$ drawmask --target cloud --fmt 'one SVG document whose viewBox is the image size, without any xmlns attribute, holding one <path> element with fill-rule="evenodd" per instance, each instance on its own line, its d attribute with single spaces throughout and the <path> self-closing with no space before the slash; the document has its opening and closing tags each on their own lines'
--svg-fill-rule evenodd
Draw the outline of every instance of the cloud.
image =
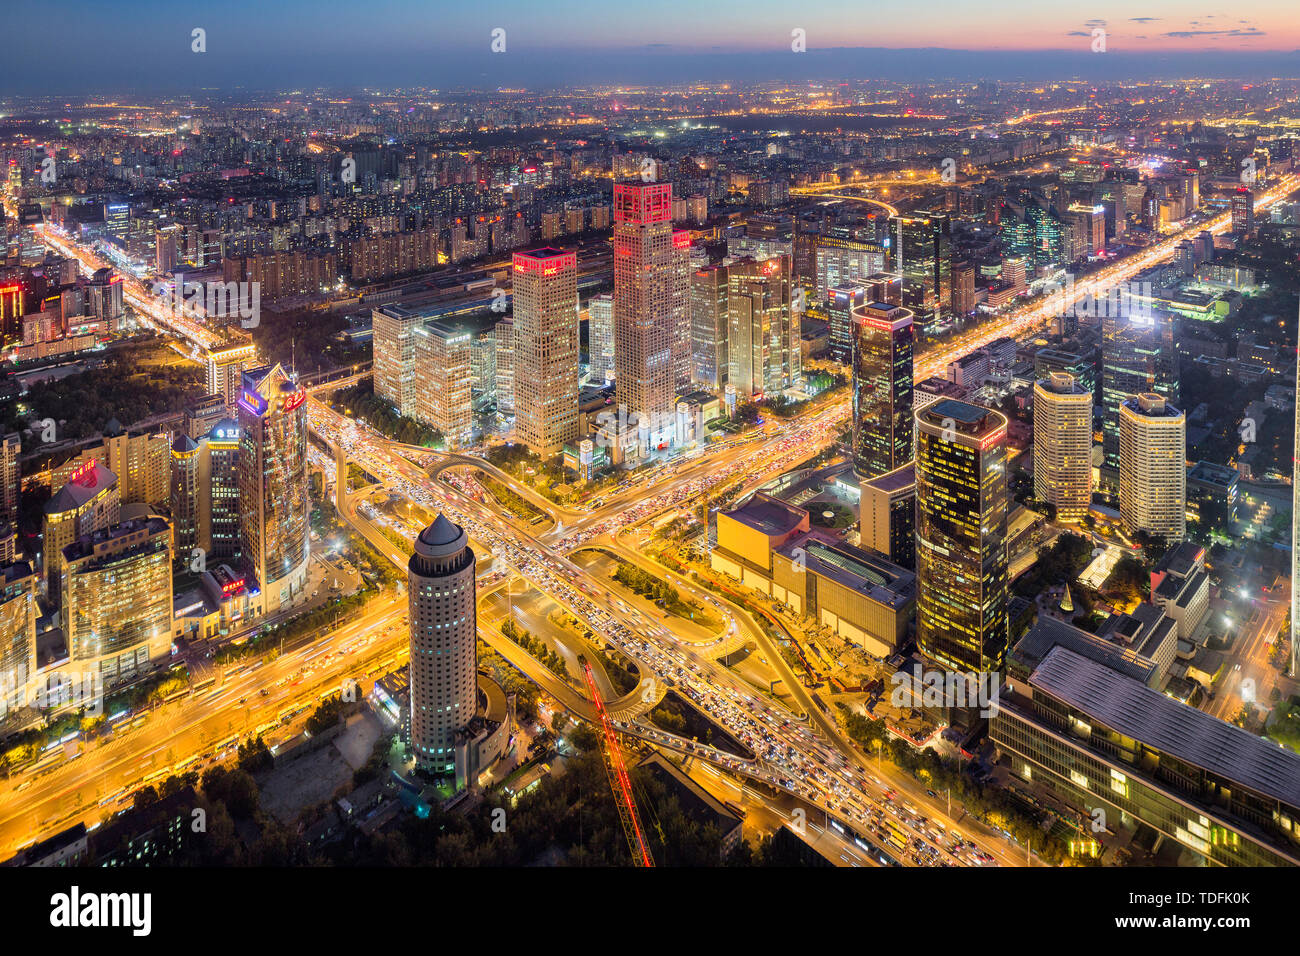
<svg viewBox="0 0 1300 956">
<path fill-rule="evenodd" d="M 1162 18 L 1150 17 L 1133 17 L 1129 18 L 1129 22 L 1145 23 L 1156 22 Z"/>
<path fill-rule="evenodd" d="M 1198 30 L 1172 31 L 1160 35 L 1165 38 L 1189 38 L 1215 36 L 1222 37 L 1258 37 L 1267 36 L 1265 32 L 1253 27 L 1244 29 L 1218 30 Z"/>
</svg>

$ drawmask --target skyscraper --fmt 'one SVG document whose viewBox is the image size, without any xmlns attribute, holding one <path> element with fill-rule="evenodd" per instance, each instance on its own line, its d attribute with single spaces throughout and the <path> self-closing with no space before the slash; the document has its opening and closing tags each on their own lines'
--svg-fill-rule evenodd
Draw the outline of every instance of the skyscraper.
<svg viewBox="0 0 1300 956">
<path fill-rule="evenodd" d="M 671 442 L 676 427 L 675 406 L 680 336 L 689 344 L 689 313 L 684 283 L 688 275 L 679 265 L 689 261 L 689 235 L 674 232 L 671 225 L 672 183 L 618 182 L 614 187 L 614 309 L 616 392 L 619 404 L 626 407 L 629 419 L 636 415 L 637 435 L 626 447 L 634 456 L 660 443 Z"/>
<path fill-rule="evenodd" d="M 475 556 L 464 530 L 441 514 L 417 537 L 408 570 L 410 645 L 410 741 L 418 767 L 436 776 L 455 777 L 457 790 L 466 784 L 463 766 L 458 766 L 457 738 L 475 716 L 477 701 L 477 638 Z"/>
<path fill-rule="evenodd" d="M 172 517 L 176 559 L 183 565 L 188 563 L 194 550 L 200 548 L 200 466 L 202 455 L 201 446 L 187 435 L 181 434 L 174 440 L 171 451 L 170 508 Z"/>
<path fill-rule="evenodd" d="M 1179 356 L 1175 345 L 1176 315 L 1165 312 L 1155 312 L 1148 315 L 1103 316 L 1102 373 L 1103 433 L 1103 466 L 1116 476 L 1119 466 L 1119 435 L 1120 405 L 1131 396 L 1147 392 L 1159 394 L 1175 405 L 1179 403 Z"/>
<path fill-rule="evenodd" d="M 728 267 L 721 264 L 715 264 L 694 272 L 691 279 L 691 313 L 693 362 L 692 377 L 694 383 L 716 394 L 721 394 L 728 381 Z"/>
<path fill-rule="evenodd" d="M 579 345 L 576 253 L 549 248 L 513 254 L 513 309 L 515 334 L 514 371 L 516 436 L 543 459 L 559 454 L 565 444 L 578 440 Z"/>
<path fill-rule="evenodd" d="M 1231 227 L 1233 233 L 1242 236 L 1248 236 L 1254 233 L 1255 228 L 1254 205 L 1254 196 L 1252 191 L 1247 185 L 1241 185 L 1234 193 L 1231 200 Z"/>
<path fill-rule="evenodd" d="M 873 478 L 900 467 L 912 458 L 913 436 L 913 355 L 914 339 L 913 314 L 909 309 L 872 302 L 853 310 L 851 346 L 853 454 L 854 469 L 859 478 Z"/>
<path fill-rule="evenodd" d="M 1128 398 L 1120 407 L 1120 448 L 1119 497 L 1121 518 L 1131 533 L 1142 531 L 1169 541 L 1182 540 L 1186 530 L 1186 423 L 1184 414 L 1159 394 L 1145 393 Z"/>
<path fill-rule="evenodd" d="M 416 413 L 415 343 L 414 329 L 428 319 L 421 312 L 394 305 L 389 305 L 372 310 L 372 339 L 374 392 L 376 396 L 389 402 L 400 415 L 414 418 Z"/>
<path fill-rule="evenodd" d="M 262 591 L 263 613 L 274 612 L 306 586 L 309 562 L 308 485 L 304 404 L 307 394 L 276 365 L 245 371 L 239 409 L 240 452 L 238 460 L 241 558 Z"/>
<path fill-rule="evenodd" d="M 226 344 L 209 348 L 205 353 L 206 385 L 208 394 L 221 395 L 229 414 L 234 414 L 242 385 L 242 372 L 255 362 L 255 350 L 250 337 L 240 336 Z"/>
<path fill-rule="evenodd" d="M 916 496 L 917 500 L 916 554 L 918 582 L 917 627 L 918 648 L 925 657 L 939 665 L 957 671 L 997 671 L 1002 669 L 1009 642 L 1007 610 L 1008 562 L 1006 539 L 1008 508 L 1006 465 L 1007 418 L 997 411 L 946 398 L 917 410 Z"/>
<path fill-rule="evenodd" d="M 866 289 L 859 283 L 842 282 L 829 290 L 827 307 L 829 322 L 829 349 L 831 358 L 843 364 L 851 364 L 853 327 L 852 312 L 866 303 Z"/>
<path fill-rule="evenodd" d="M 18 458 L 21 452 L 21 440 L 17 432 L 0 437 L 0 522 L 6 522 L 13 527 L 17 526 L 19 506 L 19 496 L 21 485 Z"/>
<path fill-rule="evenodd" d="M 203 454 L 200 460 L 200 547 L 204 548 L 210 558 L 230 560 L 240 557 L 240 529 L 239 460 L 240 433 L 237 421 L 228 418 L 217 422 L 203 441 Z"/>
<path fill-rule="evenodd" d="M 952 328 L 952 258 L 950 220 L 946 215 L 918 213 L 914 216 L 895 216 L 890 219 L 890 241 L 891 270 L 901 281 L 901 305 L 912 311 L 918 335 L 924 340 L 936 337 Z"/>
<path fill-rule="evenodd" d="M 728 361 L 727 384 L 734 387 L 738 396 L 752 400 L 775 396 L 798 383 L 801 372 L 799 315 L 792 310 L 791 256 L 779 255 L 765 260 L 741 259 L 727 267 L 727 351 Z"/>
<path fill-rule="evenodd" d="M 470 331 L 445 322 L 431 322 L 415 327 L 413 335 L 415 380 L 419 385 L 415 390 L 414 418 L 442 433 L 449 449 L 455 449 L 471 442 L 473 425 L 472 380 L 471 371 L 472 335 Z"/>
<path fill-rule="evenodd" d="M 1092 393 L 1080 386 L 1068 372 L 1051 372 L 1048 378 L 1036 382 L 1033 401 L 1035 494 L 1038 499 L 1054 506 L 1056 519 L 1065 522 L 1081 522 L 1091 505 L 1092 449 Z"/>
<path fill-rule="evenodd" d="M 589 382 L 594 385 L 603 385 L 614 378 L 614 360 L 613 297 L 607 293 L 591 297 L 588 307 L 588 334 Z"/>
<path fill-rule="evenodd" d="M 27 685 L 35 677 L 37 665 L 36 646 L 36 621 L 39 614 L 37 603 L 38 579 L 27 562 L 15 562 L 0 567 L 0 720 L 6 715 L 9 709 L 21 706 L 25 702 Z"/>
</svg>

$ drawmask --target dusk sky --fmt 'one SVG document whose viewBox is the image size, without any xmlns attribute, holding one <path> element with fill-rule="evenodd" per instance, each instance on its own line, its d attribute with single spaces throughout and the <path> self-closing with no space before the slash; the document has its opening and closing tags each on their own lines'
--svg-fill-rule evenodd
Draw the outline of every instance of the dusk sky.
<svg viewBox="0 0 1300 956">
<path fill-rule="evenodd" d="M 834 75 L 869 76 L 1072 76 L 1139 75 L 1146 70 L 1171 75 L 1297 75 L 1300 24 L 1293 4 L 1275 0 L 1251 0 L 1205 9 L 1172 0 L 1151 0 L 1140 6 L 1108 0 L 1067 8 L 1028 1 L 922 3 L 910 0 L 792 4 L 785 0 L 711 4 L 697 0 L 657 0 L 652 4 L 503 0 L 447 4 L 405 0 L 170 3 L 165 0 L 127 0 L 114 4 L 80 1 L 21 5 L 6 12 L 11 36 L 27 41 L 9 45 L 0 76 L 7 91 L 107 89 L 402 83 L 491 86 L 502 83 L 629 82 Z M 808 55 L 797 62 L 790 52 L 792 28 L 806 30 Z M 490 33 L 496 26 L 507 30 L 507 54 L 489 56 Z M 207 30 L 207 53 L 192 54 L 189 35 L 195 26 Z M 1108 61 L 1091 50 L 1094 28 L 1106 29 Z M 954 56 L 950 51 L 974 51 L 977 56 Z"/>
</svg>

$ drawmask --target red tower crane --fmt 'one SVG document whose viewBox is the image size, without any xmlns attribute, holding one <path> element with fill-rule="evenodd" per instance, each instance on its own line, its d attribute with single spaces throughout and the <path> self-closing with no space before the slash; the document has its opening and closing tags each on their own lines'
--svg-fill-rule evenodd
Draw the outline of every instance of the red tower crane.
<svg viewBox="0 0 1300 956">
<path fill-rule="evenodd" d="M 615 801 L 635 865 L 652 868 L 655 864 L 640 819 L 632 792 L 631 783 L 611 720 L 596 685 L 590 665 L 583 659 L 584 673 L 589 693 L 594 704 L 600 729 L 601 751 Z"/>
</svg>

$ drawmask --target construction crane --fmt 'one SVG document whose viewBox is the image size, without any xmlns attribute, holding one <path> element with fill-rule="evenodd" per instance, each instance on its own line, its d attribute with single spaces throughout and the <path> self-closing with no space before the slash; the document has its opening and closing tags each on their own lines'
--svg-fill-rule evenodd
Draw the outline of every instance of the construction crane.
<svg viewBox="0 0 1300 956">
<path fill-rule="evenodd" d="M 630 780 L 611 720 L 596 685 L 591 667 L 584 657 L 581 661 L 588 690 L 596 711 L 602 754 L 610 785 L 635 866 L 651 867 L 655 865 L 637 809 Z"/>
</svg>

